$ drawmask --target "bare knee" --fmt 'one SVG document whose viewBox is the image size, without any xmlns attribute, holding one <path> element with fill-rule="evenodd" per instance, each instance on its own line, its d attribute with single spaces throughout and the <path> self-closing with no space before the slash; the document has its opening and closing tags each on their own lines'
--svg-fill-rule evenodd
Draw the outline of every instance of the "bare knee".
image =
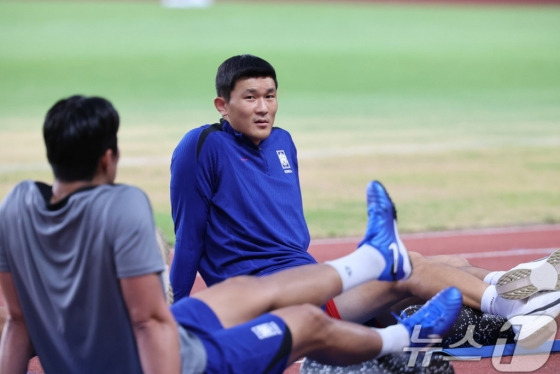
<svg viewBox="0 0 560 374">
<path fill-rule="evenodd" d="M 331 319 L 323 310 L 316 306 L 311 304 L 302 304 L 283 308 L 272 312 L 273 314 L 277 314 L 285 321 L 288 326 L 293 325 L 299 332 L 303 329 L 320 332 L 327 328 L 332 321 Z"/>
<path fill-rule="evenodd" d="M 312 331 L 319 331 L 324 332 L 328 330 L 328 328 L 333 322 L 332 318 L 327 315 L 323 310 L 316 306 L 311 304 L 305 304 L 300 306 L 301 312 L 304 316 L 304 323 L 309 326 Z"/>
<path fill-rule="evenodd" d="M 284 322 L 290 331 L 292 338 L 292 350 L 289 361 L 292 362 L 303 357 L 307 356 L 314 351 L 322 349 L 328 345 L 329 341 L 328 337 L 333 321 L 325 312 L 316 306 L 311 304 L 304 304 L 302 305 L 290 306 L 270 312 L 280 317 Z"/>
</svg>

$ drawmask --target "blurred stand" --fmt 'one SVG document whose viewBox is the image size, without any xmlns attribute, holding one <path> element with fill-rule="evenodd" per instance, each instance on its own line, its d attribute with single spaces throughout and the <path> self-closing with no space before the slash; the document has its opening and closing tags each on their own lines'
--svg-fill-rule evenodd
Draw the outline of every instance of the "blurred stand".
<svg viewBox="0 0 560 374">
<path fill-rule="evenodd" d="M 161 0 L 162 5 L 166 7 L 173 8 L 199 8 L 208 7 L 213 4 L 213 0 Z"/>
</svg>

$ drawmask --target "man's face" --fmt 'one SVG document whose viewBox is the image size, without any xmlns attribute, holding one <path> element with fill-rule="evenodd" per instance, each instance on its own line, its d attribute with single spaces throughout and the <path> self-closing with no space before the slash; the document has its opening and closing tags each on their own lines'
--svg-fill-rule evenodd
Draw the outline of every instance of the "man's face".
<svg viewBox="0 0 560 374">
<path fill-rule="evenodd" d="M 231 95 L 229 103 L 222 99 L 221 104 L 221 108 L 217 105 L 218 109 L 235 130 L 245 135 L 256 145 L 269 136 L 273 126 L 278 107 L 276 86 L 274 80 L 269 77 L 259 77 L 257 78 L 242 78 L 237 81 Z"/>
</svg>

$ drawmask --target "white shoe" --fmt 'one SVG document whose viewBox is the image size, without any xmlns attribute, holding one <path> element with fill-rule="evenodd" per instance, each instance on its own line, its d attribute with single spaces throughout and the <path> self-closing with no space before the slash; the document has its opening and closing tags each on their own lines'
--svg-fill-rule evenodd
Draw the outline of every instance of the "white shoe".
<svg viewBox="0 0 560 374">
<path fill-rule="evenodd" d="M 501 297 L 508 299 L 524 299 L 540 291 L 560 291 L 560 281 L 559 277 L 560 269 L 560 249 L 555 251 L 547 257 L 536 261 L 521 264 L 508 271 L 500 277 L 496 285 L 496 290 Z"/>
<path fill-rule="evenodd" d="M 529 297 L 520 315 L 508 316 L 508 323 L 501 329 L 503 330 L 512 326 L 517 335 L 516 340 L 525 348 L 534 348 L 538 347 L 557 333 L 557 327 L 556 318 L 560 313 L 560 292 L 542 292 Z"/>
</svg>

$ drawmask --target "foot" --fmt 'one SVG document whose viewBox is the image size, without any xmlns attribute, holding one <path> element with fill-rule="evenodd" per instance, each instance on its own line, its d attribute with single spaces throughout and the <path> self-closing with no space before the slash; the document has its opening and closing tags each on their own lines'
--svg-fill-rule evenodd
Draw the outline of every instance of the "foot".
<svg viewBox="0 0 560 374">
<path fill-rule="evenodd" d="M 433 343 L 440 343 L 443 336 L 448 332 L 455 322 L 462 308 L 462 294 L 456 287 L 450 287 L 441 291 L 431 299 L 415 313 L 407 317 L 403 313 L 399 319 L 399 323 L 403 324 L 407 329 L 411 337 L 411 346 L 425 345 L 429 345 Z"/>
<path fill-rule="evenodd" d="M 555 336 L 557 329 L 557 325 L 555 319 L 560 313 L 560 292 L 541 292 L 528 298 L 522 309 L 518 315 L 512 315 L 508 316 L 508 323 L 501 329 L 503 330 L 511 325 L 517 336 L 517 342 L 526 348 L 534 348 L 539 346 L 550 338 Z"/>
<path fill-rule="evenodd" d="M 560 290 L 560 282 L 559 278 L 560 266 L 560 250 L 556 250 L 546 258 L 531 262 L 521 264 L 508 271 L 500 277 L 496 285 L 497 292 L 502 297 L 508 299 L 522 299 L 527 298 L 540 291 L 556 291 Z"/>
<path fill-rule="evenodd" d="M 412 265 L 407 251 L 399 236 L 396 221 L 396 210 L 391 199 L 383 185 L 377 181 L 371 181 L 367 187 L 368 221 L 365 236 L 359 246 L 366 244 L 373 247 L 382 254 L 385 260 L 385 268 L 378 280 L 393 281 L 407 279 L 412 274 Z"/>
</svg>

